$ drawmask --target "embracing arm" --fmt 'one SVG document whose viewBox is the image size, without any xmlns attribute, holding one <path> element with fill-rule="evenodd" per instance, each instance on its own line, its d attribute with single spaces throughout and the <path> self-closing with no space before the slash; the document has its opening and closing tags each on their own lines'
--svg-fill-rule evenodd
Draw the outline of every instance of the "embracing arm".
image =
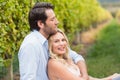
<svg viewBox="0 0 120 80">
<path fill-rule="evenodd" d="M 50 79 L 51 80 L 57 80 L 53 78 L 57 78 L 61 80 L 86 80 L 80 77 L 75 75 L 69 71 L 68 70 L 64 65 L 64 64 L 61 63 L 54 59 L 50 59 L 48 62 L 48 75 Z"/>
<path fill-rule="evenodd" d="M 78 66 L 80 70 L 81 74 L 81 75 L 84 79 L 88 80 L 89 77 L 87 72 L 87 68 L 84 58 L 80 55 L 75 52 L 76 51 L 70 50 L 70 56 L 73 60 Z"/>
<path fill-rule="evenodd" d="M 89 77 L 87 72 L 87 68 L 85 62 L 86 61 L 78 61 L 77 64 L 81 72 L 81 75 L 84 79 L 89 80 Z"/>
</svg>

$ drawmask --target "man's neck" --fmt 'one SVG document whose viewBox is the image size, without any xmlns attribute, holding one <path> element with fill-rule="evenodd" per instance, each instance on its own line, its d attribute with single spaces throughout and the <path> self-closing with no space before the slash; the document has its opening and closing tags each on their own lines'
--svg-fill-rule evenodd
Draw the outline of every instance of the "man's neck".
<svg viewBox="0 0 120 80">
<path fill-rule="evenodd" d="M 50 36 L 44 32 L 42 30 L 39 31 L 46 39 Z"/>
</svg>

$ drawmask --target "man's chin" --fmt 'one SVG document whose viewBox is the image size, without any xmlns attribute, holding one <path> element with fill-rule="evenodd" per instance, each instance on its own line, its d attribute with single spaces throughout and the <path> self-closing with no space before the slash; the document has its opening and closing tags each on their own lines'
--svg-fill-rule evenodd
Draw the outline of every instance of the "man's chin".
<svg viewBox="0 0 120 80">
<path fill-rule="evenodd" d="M 54 32 L 49 35 L 53 35 L 57 33 L 57 31 L 54 31 Z"/>
<path fill-rule="evenodd" d="M 57 28 L 53 31 L 52 35 L 56 34 L 58 30 L 58 28 Z"/>
</svg>

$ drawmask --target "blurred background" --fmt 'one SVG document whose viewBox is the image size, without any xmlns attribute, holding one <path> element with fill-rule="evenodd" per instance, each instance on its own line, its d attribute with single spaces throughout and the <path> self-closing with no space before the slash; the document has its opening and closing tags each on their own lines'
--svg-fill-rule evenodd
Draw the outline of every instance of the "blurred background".
<svg viewBox="0 0 120 80">
<path fill-rule="evenodd" d="M 29 32 L 28 17 L 28 13 L 30 9 L 35 3 L 35 2 L 42 1 L 46 1 L 51 3 L 56 6 L 55 7 L 55 12 L 58 19 L 60 23 L 58 27 L 62 29 L 66 34 L 69 40 L 72 49 L 76 51 L 77 53 L 82 55 L 85 58 L 88 70 L 89 75 L 101 78 L 106 76 L 111 75 L 114 73 L 120 73 L 120 0 L 28 0 L 0 0 L 0 80 L 19 80 L 19 71 L 18 58 L 17 56 L 20 45 L 23 39 Z"/>
</svg>

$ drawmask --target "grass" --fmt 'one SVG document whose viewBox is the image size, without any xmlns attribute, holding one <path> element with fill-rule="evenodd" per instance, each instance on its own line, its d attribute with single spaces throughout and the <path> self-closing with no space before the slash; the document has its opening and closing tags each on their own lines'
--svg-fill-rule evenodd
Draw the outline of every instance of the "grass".
<svg viewBox="0 0 120 80">
<path fill-rule="evenodd" d="M 101 32 L 97 35 L 96 40 L 96 42 L 89 48 L 87 52 L 86 61 L 88 69 L 88 73 L 93 76 L 96 77 L 104 77 L 112 74 L 116 72 L 119 73 L 120 73 L 120 25 L 118 24 L 117 23 L 114 19 L 108 26 L 104 27 L 104 29 L 100 31 Z"/>
</svg>

